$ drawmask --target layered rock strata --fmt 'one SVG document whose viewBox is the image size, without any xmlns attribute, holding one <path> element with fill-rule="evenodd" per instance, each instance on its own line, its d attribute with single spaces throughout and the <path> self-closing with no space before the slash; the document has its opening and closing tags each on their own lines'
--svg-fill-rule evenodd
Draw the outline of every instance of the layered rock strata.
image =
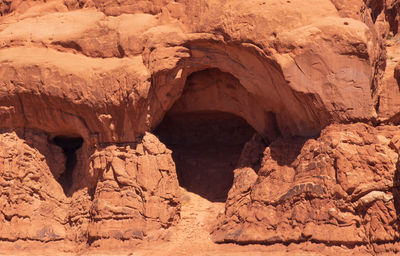
<svg viewBox="0 0 400 256">
<path fill-rule="evenodd" d="M 181 221 L 182 200 L 179 185 L 185 183 L 178 177 L 175 162 L 194 166 L 203 181 L 219 169 L 234 170 L 223 183 L 223 191 L 228 191 L 225 208 L 210 231 L 215 243 L 280 245 L 316 243 L 328 247 L 362 248 L 365 253 L 397 253 L 399 249 L 399 135 L 399 68 L 397 64 L 398 1 L 284 0 L 221 1 L 205 0 L 144 0 L 140 1 L 88 0 L 16 1 L 2 0 L 0 6 L 0 185 L 2 203 L 0 210 L 0 246 L 4 251 L 45 247 L 71 253 L 104 246 L 111 249 L 138 246 L 145 241 L 167 240 Z M 161 130 L 167 119 L 180 117 L 194 128 L 211 127 L 189 140 L 175 125 L 164 141 Z M 202 150 L 194 142 L 208 136 L 214 139 L 215 146 Z M 175 136 L 184 142 L 176 152 L 170 151 L 169 139 Z M 194 121 L 190 118 L 200 113 L 203 117 Z M 204 169 L 196 159 L 203 156 Z M 245 132 L 231 135 L 234 129 Z M 219 129 L 212 129 L 214 120 Z"/>
</svg>

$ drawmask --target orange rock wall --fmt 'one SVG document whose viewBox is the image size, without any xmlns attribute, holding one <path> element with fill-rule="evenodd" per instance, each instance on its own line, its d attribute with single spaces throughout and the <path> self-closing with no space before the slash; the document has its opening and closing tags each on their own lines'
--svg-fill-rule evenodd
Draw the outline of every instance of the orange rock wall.
<svg viewBox="0 0 400 256">
<path fill-rule="evenodd" d="M 242 118 L 258 133 L 244 147 L 234 173 L 234 181 L 223 212 L 210 232 L 215 243 L 266 244 L 314 243 L 326 246 L 362 247 L 367 251 L 397 253 L 399 249 L 399 138 L 398 130 L 400 108 L 398 39 L 399 1 L 323 0 L 231 0 L 146 0 L 102 1 L 80 0 L 22 1 L 1 0 L 0 5 L 0 220 L 0 249 L 39 248 L 44 245 L 69 253 L 102 246 L 113 249 L 136 245 L 143 242 L 167 239 L 180 220 L 181 201 L 173 154 L 152 132 L 158 127 L 167 113 L 189 113 L 195 111 L 218 111 L 230 113 Z M 57 136 L 83 139 L 82 147 L 76 150 L 71 186 L 66 188 L 59 182 L 70 159 L 54 141 Z"/>
</svg>

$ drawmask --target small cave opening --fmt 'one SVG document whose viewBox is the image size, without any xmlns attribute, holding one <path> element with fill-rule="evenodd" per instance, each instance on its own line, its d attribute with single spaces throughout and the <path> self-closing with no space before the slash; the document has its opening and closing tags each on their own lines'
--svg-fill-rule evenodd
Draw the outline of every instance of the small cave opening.
<svg viewBox="0 0 400 256">
<path fill-rule="evenodd" d="M 57 136 L 52 139 L 54 144 L 62 148 L 64 154 L 66 158 L 65 165 L 65 169 L 63 173 L 59 176 L 57 180 L 63 188 L 65 194 L 68 195 L 72 186 L 73 182 L 73 173 L 78 161 L 76 151 L 82 147 L 84 141 L 82 137 Z"/>
<path fill-rule="evenodd" d="M 172 156 L 176 166 L 179 184 L 188 191 L 195 193 L 212 202 L 226 202 L 228 192 L 232 186 L 233 180 L 233 173 L 244 145 L 256 132 L 244 119 L 233 114 L 225 112 L 215 111 L 197 111 L 199 112 L 167 113 L 163 120 L 155 130 L 153 131 L 167 147 L 173 151 Z"/>
</svg>

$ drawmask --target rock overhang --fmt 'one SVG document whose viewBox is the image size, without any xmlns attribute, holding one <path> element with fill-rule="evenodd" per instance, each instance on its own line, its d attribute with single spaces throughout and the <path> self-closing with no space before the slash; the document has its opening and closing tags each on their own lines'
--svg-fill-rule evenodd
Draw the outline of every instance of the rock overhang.
<svg viewBox="0 0 400 256">
<path fill-rule="evenodd" d="M 384 49 L 380 36 L 386 34 L 368 18 L 368 8 L 345 19 L 336 1 L 234 1 L 142 1 L 117 3 L 113 1 L 51 3 L 51 8 L 45 4 L 22 15 L 17 12 L 7 15 L 11 22 L 0 25 L 0 129 L 23 131 L 18 139 L 6 132 L 2 133 L 2 141 L 14 140 L 25 147 L 21 152 L 35 156 L 28 161 L 41 161 L 45 175 L 40 180 L 56 191 L 61 189 L 51 178 L 51 169 L 62 170 L 52 162 L 51 149 L 57 155 L 60 151 L 51 146 L 43 150 L 43 142 L 56 136 L 80 136 L 85 141 L 81 152 L 86 152 L 82 162 L 87 167 L 76 180 L 83 182 L 73 188 L 75 195 L 67 199 L 56 193 L 50 195 L 58 198 L 62 207 L 78 204 L 83 212 L 70 214 L 80 221 L 76 241 L 95 245 L 106 239 L 122 240 L 143 239 L 153 230 L 176 225 L 180 204 L 177 192 L 178 184 L 171 152 L 150 133 L 161 123 L 165 115 L 203 111 L 224 111 L 241 117 L 268 141 L 276 141 L 268 147 L 253 137 L 242 153 L 253 154 L 252 148 L 265 150 L 261 169 L 248 167 L 235 170 L 235 180 L 228 199 L 225 224 L 218 227 L 219 241 L 246 243 L 283 243 L 309 241 L 330 244 L 365 244 L 365 239 L 390 242 L 398 237 L 395 224 L 386 232 L 373 233 L 368 225 L 361 222 L 360 211 L 367 210 L 365 222 L 376 210 L 394 223 L 396 196 L 391 197 L 390 185 L 398 156 L 389 149 L 387 143 L 372 141 L 388 155 L 374 162 L 363 152 L 360 159 L 352 160 L 355 151 L 370 147 L 371 142 L 367 139 L 344 144 L 345 148 L 330 148 L 331 141 L 340 131 L 325 127 L 332 123 L 367 122 L 376 124 L 381 86 L 379 82 Z M 376 163 L 391 174 L 370 193 L 350 177 L 359 175 L 361 180 L 370 174 Z M 351 173 L 349 163 L 339 153 L 367 170 L 365 176 Z M 300 223 L 289 236 L 281 232 L 278 238 L 275 231 L 288 229 L 287 220 Z M 277 224 L 272 216 L 283 209 L 290 209 L 292 203 L 294 208 Z M 371 128 L 370 133 L 384 133 L 388 141 L 394 131 L 386 128 Z M 41 234 L 56 234 L 65 239 L 65 230 L 57 224 L 58 231 L 40 230 Z M 369 134 L 357 125 L 338 125 L 339 129 L 361 130 L 364 138 Z M 309 136 L 319 135 L 320 139 L 298 142 L 292 135 Z M 235 216 L 244 217 L 244 226 L 233 224 Z M 304 208 L 312 216 L 310 224 L 305 225 Z M 235 211 L 251 204 L 251 214 Z M 57 214 L 49 218 L 63 219 L 60 223 L 65 224 L 66 214 Z M 343 191 L 336 185 L 326 185 L 335 180 L 347 189 Z M 323 229 L 330 230 L 334 237 L 323 236 Z M 345 213 L 337 202 L 347 202 Z M 278 157 L 289 157 L 293 162 L 287 163 Z M 191 83 L 200 85 L 199 89 L 190 89 Z M 325 211 L 323 204 L 332 206 L 333 210 Z M 17 175 L 22 169 L 14 168 L 11 173 Z M 322 215 L 315 215 L 314 209 L 321 209 Z M 37 134 L 39 143 L 30 143 Z M 49 169 L 42 162 L 44 153 Z M 346 228 L 336 226 L 335 222 L 345 224 Z M 56 20 L 61 24 L 45 25 Z M 115 229 L 127 228 L 124 234 Z M 299 152 L 288 152 L 299 146 Z M 28 23 L 32 31 L 24 30 Z M 266 227 L 274 232 L 264 232 Z M 368 230 L 362 234 L 360 227 Z M 335 157 L 342 160 L 332 162 Z"/>
<path fill-rule="evenodd" d="M 374 70 L 369 66 L 376 58 L 367 25 L 352 19 L 335 17 L 336 13 L 331 6 L 322 4 L 329 15 L 317 20 L 303 20 L 292 27 L 279 28 L 274 32 L 277 38 L 249 38 L 246 42 L 246 37 L 254 34 L 248 33 L 238 37 L 234 34 L 222 37 L 211 31 L 186 33 L 188 24 L 180 25 L 160 16 L 147 14 L 141 27 L 145 30 L 142 53 L 138 55 L 128 51 L 128 47 L 117 42 L 127 55 L 121 58 L 99 57 L 90 54 L 90 49 L 81 52 L 84 46 L 80 40 L 90 33 L 101 34 L 108 30 L 117 32 L 122 36 L 130 31 L 124 26 L 115 26 L 113 19 L 136 19 L 139 14 L 125 14 L 120 17 L 109 18 L 92 10 L 81 10 L 62 14 L 59 18 L 78 22 L 87 14 L 94 19 L 73 35 L 62 34 L 62 40 L 53 37 L 66 31 L 54 29 L 53 36 L 45 34 L 34 40 L 45 44 L 50 43 L 52 49 L 17 47 L 2 50 L 2 66 L 7 75 L 3 79 L 6 84 L 19 83 L 20 92 L 11 88 L 7 90 L 16 95 L 22 92 L 40 97 L 54 96 L 69 105 L 82 105 L 89 110 L 77 114 L 73 107 L 60 111 L 76 116 L 84 122 L 88 133 L 99 135 L 100 142 L 115 142 L 134 141 L 146 131 L 153 129 L 179 96 L 189 75 L 203 69 L 216 68 L 235 76 L 249 92 L 259 99 L 262 108 L 275 114 L 280 132 L 285 135 L 315 135 L 328 123 L 374 119 L 376 115 L 371 87 Z M 68 37 L 80 47 L 70 53 L 62 53 L 66 48 L 54 48 L 52 41 L 68 41 Z M 7 36 L 20 40 L 22 45 L 31 40 L 19 30 L 19 34 Z M 41 16 L 42 21 L 30 25 L 41 30 L 47 18 Z M 21 113 L 21 107 L 12 106 L 6 99 L 3 105 Z M 9 114 L 4 124 L 24 126 L 11 121 Z M 100 23 L 109 27 L 103 32 L 98 29 Z M 23 72 L 30 69 L 36 72 L 34 77 Z M 71 82 L 54 85 L 54 79 Z M 265 135 L 269 132 L 261 127 L 256 129 Z M 224 26 L 222 35 L 231 33 Z M 9 26 L 21 26 L 20 21 Z M 122 118 L 118 116 L 121 111 L 125 113 Z M 8 91 L 3 100 L 10 97 Z M 164 41 L 154 41 L 162 37 Z M 45 127 L 40 124 L 32 126 Z M 51 107 L 45 105 L 44 110 Z"/>
</svg>

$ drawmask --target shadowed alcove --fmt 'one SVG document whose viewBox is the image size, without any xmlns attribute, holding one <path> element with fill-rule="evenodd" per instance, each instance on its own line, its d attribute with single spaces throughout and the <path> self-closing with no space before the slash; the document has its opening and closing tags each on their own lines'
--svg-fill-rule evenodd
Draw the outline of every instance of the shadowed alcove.
<svg viewBox="0 0 400 256">
<path fill-rule="evenodd" d="M 232 185 L 233 179 L 233 170 L 234 170 L 244 144 L 255 133 L 254 129 L 249 126 L 246 121 L 241 118 L 229 113 L 216 111 L 208 111 L 206 112 L 194 112 L 178 114 L 170 114 L 165 116 L 164 120 L 154 132 L 173 152 L 173 156 L 176 166 L 178 178 L 180 185 L 189 191 L 197 194 L 211 201 L 225 202 L 227 194 Z"/>
<path fill-rule="evenodd" d="M 69 191 L 72 186 L 73 178 L 73 173 L 78 161 L 76 151 L 81 148 L 84 141 L 82 137 L 57 136 L 53 138 L 53 143 L 62 148 L 64 154 L 66 159 L 65 162 L 65 169 L 63 173 L 59 176 L 57 180 L 63 188 L 65 194 L 69 194 Z"/>
<path fill-rule="evenodd" d="M 173 151 L 172 155 L 176 166 L 179 184 L 187 190 L 214 202 L 224 202 L 233 182 L 233 171 L 236 167 L 244 145 L 261 129 L 265 131 L 272 131 L 271 137 L 277 136 L 279 132 L 274 114 L 263 109 L 260 102 L 241 85 L 240 81 L 230 74 L 217 69 L 205 69 L 191 74 L 187 79 L 181 96 L 165 115 L 163 120 L 153 131 L 166 146 Z"/>
</svg>

